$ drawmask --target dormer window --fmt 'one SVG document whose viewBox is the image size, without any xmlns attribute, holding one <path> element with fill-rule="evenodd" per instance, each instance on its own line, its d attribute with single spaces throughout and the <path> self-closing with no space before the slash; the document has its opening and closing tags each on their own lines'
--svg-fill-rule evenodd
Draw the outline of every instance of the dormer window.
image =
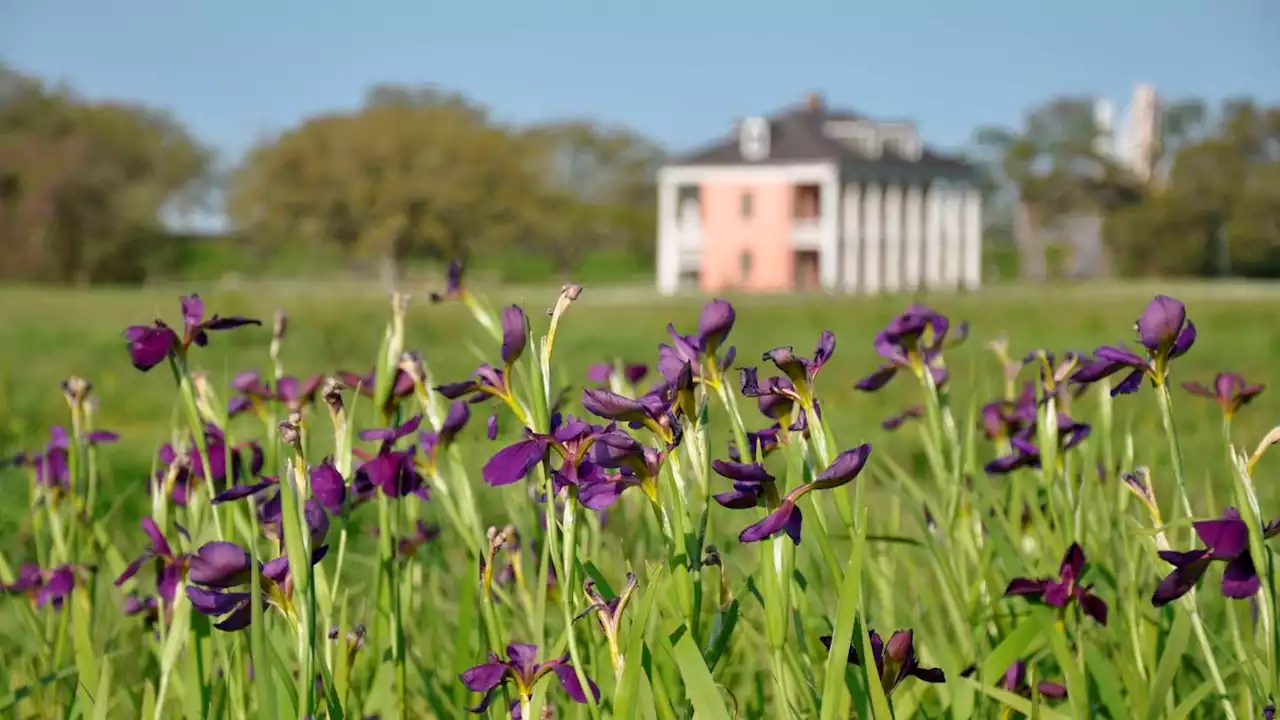
<svg viewBox="0 0 1280 720">
<path fill-rule="evenodd" d="M 825 123 L 824 130 L 828 136 L 839 141 L 869 159 L 875 159 L 879 157 L 881 148 L 877 128 L 873 123 L 862 121 L 830 121 Z"/>
<path fill-rule="evenodd" d="M 882 124 L 879 129 L 880 141 L 883 148 L 891 153 L 908 160 L 915 161 L 919 160 L 922 151 L 915 128 L 907 124 Z"/>
<path fill-rule="evenodd" d="M 769 123 L 764 117 L 752 117 L 743 120 L 739 128 L 739 150 L 743 159 L 751 162 L 763 160 L 769 156 L 771 139 Z"/>
</svg>

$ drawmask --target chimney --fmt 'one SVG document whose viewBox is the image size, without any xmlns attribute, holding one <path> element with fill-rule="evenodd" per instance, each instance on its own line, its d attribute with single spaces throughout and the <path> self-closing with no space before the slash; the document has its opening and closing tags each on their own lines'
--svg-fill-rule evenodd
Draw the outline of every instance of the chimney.
<svg viewBox="0 0 1280 720">
<path fill-rule="evenodd" d="M 805 95 L 805 106 L 807 111 L 812 112 L 818 112 L 822 110 L 824 106 L 824 99 L 822 94 L 818 92 L 811 92 Z"/>
</svg>

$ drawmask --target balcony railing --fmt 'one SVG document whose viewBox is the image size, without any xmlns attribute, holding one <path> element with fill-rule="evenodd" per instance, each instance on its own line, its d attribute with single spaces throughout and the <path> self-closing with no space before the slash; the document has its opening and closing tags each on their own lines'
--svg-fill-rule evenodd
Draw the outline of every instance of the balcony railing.
<svg viewBox="0 0 1280 720">
<path fill-rule="evenodd" d="M 821 228 L 821 218 L 793 218 L 791 229 L 791 239 L 793 247 L 797 249 L 816 249 L 820 248 Z"/>
</svg>

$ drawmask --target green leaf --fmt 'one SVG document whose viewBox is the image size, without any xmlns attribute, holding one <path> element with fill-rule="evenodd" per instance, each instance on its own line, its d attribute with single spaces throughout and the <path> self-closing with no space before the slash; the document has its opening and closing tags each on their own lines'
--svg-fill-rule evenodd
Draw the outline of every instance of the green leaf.
<svg viewBox="0 0 1280 720">
<path fill-rule="evenodd" d="M 848 652 L 852 640 L 860 602 L 864 543 L 864 531 L 867 514 L 865 508 L 861 510 L 858 524 L 859 530 L 855 538 L 838 596 L 836 619 L 824 674 L 820 712 L 822 720 L 834 720 L 842 714 L 847 692 L 844 679 L 848 664 Z M 869 657 L 862 648 L 857 653 L 862 657 Z M 875 683 L 878 687 L 878 678 Z"/>
<path fill-rule="evenodd" d="M 1027 616 L 989 653 L 981 668 L 978 678 L 985 683 L 992 683 L 1002 676 L 1014 662 L 1023 657 L 1033 641 L 1043 632 L 1046 626 L 1043 622 L 1033 622 L 1034 616 Z"/>
<path fill-rule="evenodd" d="M 641 682 L 644 677 L 642 661 L 649 618 L 657 599 L 662 593 L 662 589 L 666 584 L 661 575 L 661 565 L 652 570 L 642 602 L 632 620 L 624 656 L 626 660 L 614 697 L 614 720 L 629 720 L 636 715 Z"/>
<path fill-rule="evenodd" d="M 91 634 L 92 623 L 91 618 L 92 609 L 90 594 L 92 587 L 87 592 L 74 594 L 74 600 L 71 604 L 71 623 L 73 638 L 74 660 L 79 678 L 79 686 L 87 690 L 86 684 L 97 680 L 100 674 Z"/>
<path fill-rule="evenodd" d="M 1158 663 L 1156 673 L 1152 681 L 1150 694 L 1145 714 L 1146 720 L 1158 720 L 1163 717 L 1163 708 L 1166 696 L 1170 689 L 1188 646 L 1191 636 L 1191 623 L 1189 613 L 1175 608 L 1173 625 L 1167 638 L 1164 650 Z"/>
<path fill-rule="evenodd" d="M 1062 622 L 1055 616 L 1051 621 L 1053 626 L 1049 633 L 1050 646 L 1057 662 L 1065 677 L 1068 694 L 1068 700 L 1076 711 L 1078 717 L 1085 718 L 1089 707 L 1088 686 L 1079 664 L 1071 652 Z M 1040 608 L 1039 611 L 1047 615 L 1053 615 L 1048 609 Z"/>
<path fill-rule="evenodd" d="M 733 635 L 740 616 L 740 601 L 735 597 L 727 607 L 717 612 L 714 618 L 714 622 L 703 654 L 708 667 L 714 669 L 726 650 Z"/>
<path fill-rule="evenodd" d="M 1129 703 L 1126 703 L 1125 696 L 1121 683 L 1121 673 L 1106 655 L 1092 645 L 1085 645 L 1084 652 L 1087 671 L 1092 678 L 1100 699 L 1107 708 L 1111 717 L 1123 717 L 1129 714 Z"/>
<path fill-rule="evenodd" d="M 1206 680 L 1184 697 L 1182 701 L 1164 720 L 1182 720 L 1189 717 L 1214 690 L 1214 682 L 1211 678 Z M 1231 676 L 1232 670 L 1223 671 L 1223 678 L 1224 682 Z"/>
<path fill-rule="evenodd" d="M 103 660 L 96 692 L 92 720 L 108 720 L 108 714 L 110 709 L 111 673 L 111 662 L 109 656 Z"/>
<path fill-rule="evenodd" d="M 700 720 L 730 720 L 729 714 L 720 695 L 718 686 L 706 665 L 691 635 L 685 626 L 681 625 L 676 631 L 674 642 L 670 644 L 672 654 L 676 662 L 685 686 L 686 695 L 694 710 L 694 716 Z"/>
</svg>

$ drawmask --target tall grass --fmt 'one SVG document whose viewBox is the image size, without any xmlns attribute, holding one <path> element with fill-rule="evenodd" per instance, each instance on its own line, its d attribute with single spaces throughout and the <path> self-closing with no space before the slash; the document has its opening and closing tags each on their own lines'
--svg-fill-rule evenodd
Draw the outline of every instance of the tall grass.
<svg viewBox="0 0 1280 720">
<path fill-rule="evenodd" d="M 368 349 L 371 371 L 294 383 L 283 357 L 294 332 L 281 317 L 261 350 L 262 377 L 240 376 L 228 393 L 197 369 L 206 350 L 255 332 L 220 328 L 192 314 L 169 335 L 155 325 L 101 362 L 125 382 L 171 387 L 170 443 L 148 472 L 151 503 L 141 531 L 118 528 L 118 479 L 104 475 L 102 456 L 115 450 L 89 381 L 67 379 L 65 428 L 3 473 L 16 505 L 24 478 L 28 501 L 13 552 L 0 556 L 0 628 L 11 651 L 0 665 L 0 710 L 18 717 L 464 717 L 468 709 L 494 717 L 677 718 L 1260 717 L 1276 692 L 1280 656 L 1269 492 L 1258 492 L 1273 435 L 1240 439 L 1231 422 L 1255 389 L 1226 381 L 1206 390 L 1222 401 L 1222 433 L 1194 443 L 1214 457 L 1185 457 L 1183 418 L 1215 407 L 1175 388 L 1185 358 L 1159 342 L 1140 356 L 1137 388 L 1062 346 L 1011 358 L 1007 343 L 991 343 L 987 370 L 999 395 L 977 397 L 978 371 L 961 372 L 955 354 L 982 352 L 955 319 L 912 305 L 874 338 L 835 331 L 793 338 L 794 347 L 732 347 L 755 309 L 709 302 L 696 329 L 673 329 L 645 385 L 618 363 L 595 370 L 591 389 L 564 394 L 565 337 L 575 320 L 580 287 L 570 286 L 535 306 L 495 309 L 456 279 L 444 302 L 463 305 L 481 330 L 473 374 L 455 375 L 462 344 L 454 335 L 414 353 L 409 299 L 396 295 L 378 347 Z M 859 411 L 830 358 L 874 343 L 883 367 L 866 366 L 865 392 L 889 383 L 910 399 L 888 443 L 854 436 L 846 417 Z M 1136 435 L 1126 421 L 1143 404 L 1162 421 L 1159 434 Z M 1208 485 L 1186 469 L 1193 463 L 1220 478 Z M 1119 319 L 1106 340 L 1130 329 Z"/>
</svg>

